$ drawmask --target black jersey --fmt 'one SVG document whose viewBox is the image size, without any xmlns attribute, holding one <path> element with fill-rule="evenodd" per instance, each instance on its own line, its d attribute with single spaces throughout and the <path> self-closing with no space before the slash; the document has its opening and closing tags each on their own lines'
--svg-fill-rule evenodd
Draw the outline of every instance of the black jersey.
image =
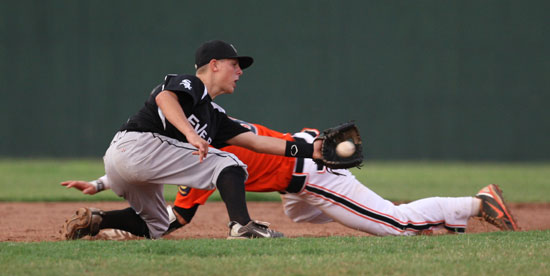
<svg viewBox="0 0 550 276">
<path fill-rule="evenodd" d="M 219 148 L 227 145 L 225 141 L 248 130 L 227 117 L 225 110 L 213 102 L 201 80 L 195 76 L 191 75 L 179 75 L 171 74 L 166 76 L 164 83 L 158 86 L 154 89 L 143 107 L 124 124 L 120 130 L 144 132 L 151 132 L 174 138 L 183 142 L 187 142 L 187 138 L 168 121 L 156 103 L 155 98 L 161 91 L 166 90 L 174 92 L 177 96 L 180 103 L 189 122 L 195 129 L 196 133 L 214 147 Z"/>
</svg>

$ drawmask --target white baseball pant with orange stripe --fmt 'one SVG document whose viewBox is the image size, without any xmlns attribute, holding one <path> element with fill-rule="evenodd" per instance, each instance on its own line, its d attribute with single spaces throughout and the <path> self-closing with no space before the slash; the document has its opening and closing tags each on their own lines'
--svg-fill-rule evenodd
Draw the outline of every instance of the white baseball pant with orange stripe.
<svg viewBox="0 0 550 276">
<path fill-rule="evenodd" d="M 330 173 L 325 170 L 318 172 L 318 166 L 310 159 L 305 159 L 303 174 L 307 176 L 306 184 L 299 193 L 282 194 L 285 214 L 295 222 L 325 223 L 335 221 L 348 227 L 376 235 L 414 235 L 426 230 L 432 230 L 443 227 L 455 232 L 464 232 L 469 218 L 472 212 L 473 197 L 434 197 L 422 199 L 406 204 L 396 205 L 380 196 L 362 184 L 347 170 L 335 170 L 339 175 Z"/>
</svg>

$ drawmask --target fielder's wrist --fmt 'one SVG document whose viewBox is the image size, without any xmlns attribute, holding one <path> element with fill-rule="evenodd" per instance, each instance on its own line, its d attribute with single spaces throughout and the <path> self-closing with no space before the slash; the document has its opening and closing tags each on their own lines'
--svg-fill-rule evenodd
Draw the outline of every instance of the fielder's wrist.
<svg viewBox="0 0 550 276">
<path fill-rule="evenodd" d="M 95 188 L 97 193 L 98 192 L 105 190 L 105 185 L 101 179 L 96 180 L 90 182 Z"/>
</svg>

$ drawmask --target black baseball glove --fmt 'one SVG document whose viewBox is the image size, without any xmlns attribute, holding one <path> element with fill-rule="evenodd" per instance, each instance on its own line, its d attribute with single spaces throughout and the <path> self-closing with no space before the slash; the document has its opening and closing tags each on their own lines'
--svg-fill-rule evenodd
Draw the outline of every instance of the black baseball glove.
<svg viewBox="0 0 550 276">
<path fill-rule="evenodd" d="M 363 160 L 362 147 L 362 141 L 357 127 L 353 121 L 351 121 L 323 131 L 320 136 L 314 140 L 322 140 L 322 145 L 321 147 L 322 159 L 313 159 L 317 163 L 323 165 L 331 169 L 342 169 L 360 166 Z M 349 141 L 353 143 L 355 147 L 355 151 L 350 156 L 346 157 L 339 156 L 336 151 L 336 147 L 342 142 Z"/>
</svg>

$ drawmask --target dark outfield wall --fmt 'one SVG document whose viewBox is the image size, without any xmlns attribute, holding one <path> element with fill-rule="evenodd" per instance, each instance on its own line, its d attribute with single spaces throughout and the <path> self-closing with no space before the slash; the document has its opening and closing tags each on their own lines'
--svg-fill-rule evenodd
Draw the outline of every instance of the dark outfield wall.
<svg viewBox="0 0 550 276">
<path fill-rule="evenodd" d="M 217 38 L 233 42 L 241 54 L 253 55 L 257 62 L 245 72 L 234 95 L 215 99 L 233 116 L 284 131 L 298 131 L 304 126 L 324 128 L 352 119 L 357 121 L 367 144 L 367 159 L 511 160 L 548 160 L 550 156 L 550 73 L 548 1 L 256 1 L 38 1 L 4 1 L 0 4 L 1 40 L 0 48 L 1 128 L 0 156 L 29 157 L 98 157 L 102 155 L 115 131 L 127 117 L 140 107 L 151 89 L 168 73 L 193 73 L 193 52 L 203 41 Z"/>
</svg>

